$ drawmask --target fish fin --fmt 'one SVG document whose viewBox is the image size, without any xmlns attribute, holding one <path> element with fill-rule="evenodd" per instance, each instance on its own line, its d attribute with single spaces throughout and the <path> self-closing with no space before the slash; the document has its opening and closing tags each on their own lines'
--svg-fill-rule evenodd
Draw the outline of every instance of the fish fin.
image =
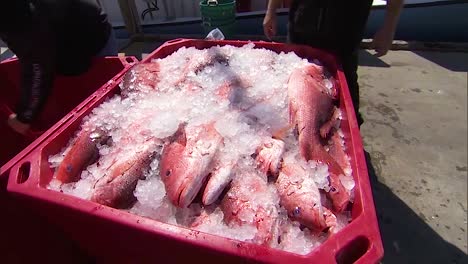
<svg viewBox="0 0 468 264">
<path fill-rule="evenodd" d="M 329 180 L 330 190 L 327 194 L 332 201 L 333 205 L 334 211 L 341 212 L 346 209 L 350 198 L 348 193 L 338 177 L 341 175 L 345 175 L 344 171 L 335 159 L 327 152 L 322 148 L 316 148 L 312 155 L 313 157 L 312 159 L 323 162 L 327 164 L 330 175 Z"/>
<path fill-rule="evenodd" d="M 272 138 L 276 139 L 283 140 L 287 137 L 287 135 L 290 131 L 290 130 L 294 128 L 294 125 L 292 124 L 290 124 L 286 126 L 276 130 L 272 133 Z"/>
<path fill-rule="evenodd" d="M 186 125 L 184 124 L 180 124 L 178 129 L 174 135 L 174 141 L 180 144 L 181 145 L 186 146 L 187 142 L 187 140 L 185 128 Z"/>
<path fill-rule="evenodd" d="M 335 215 L 329 210 L 325 207 L 323 207 L 323 215 L 325 219 L 325 222 L 327 227 L 331 233 L 336 233 L 335 229 L 337 224 L 337 219 Z"/>
<path fill-rule="evenodd" d="M 339 109 L 335 107 L 334 110 L 334 111 L 330 119 L 324 124 L 322 126 L 320 129 L 320 134 L 322 138 L 327 138 L 332 128 L 338 125 L 340 120 L 340 113 Z"/>
<path fill-rule="evenodd" d="M 337 99 L 339 98 L 340 84 L 336 79 L 332 77 L 332 78 L 328 79 L 332 82 L 333 86 L 331 90 L 331 94 L 332 98 L 336 100 Z"/>
</svg>

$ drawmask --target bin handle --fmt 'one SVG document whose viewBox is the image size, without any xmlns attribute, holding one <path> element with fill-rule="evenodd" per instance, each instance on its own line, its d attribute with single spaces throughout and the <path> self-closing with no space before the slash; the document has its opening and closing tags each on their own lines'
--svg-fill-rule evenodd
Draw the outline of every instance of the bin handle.
<svg viewBox="0 0 468 264">
<path fill-rule="evenodd" d="M 369 263 L 378 259 L 378 261 L 380 261 L 382 253 L 378 251 L 378 250 L 372 243 L 369 247 L 368 251 L 361 256 L 361 257 L 354 262 L 357 264 L 362 264 Z"/>
<path fill-rule="evenodd" d="M 208 6 L 212 6 L 210 5 L 217 6 L 218 5 L 218 1 L 216 0 L 208 0 L 207 2 Z"/>
<path fill-rule="evenodd" d="M 135 58 L 137 57 L 131 56 L 119 56 L 119 58 L 123 65 L 130 65 L 130 66 L 138 62 L 139 61 Z"/>
</svg>

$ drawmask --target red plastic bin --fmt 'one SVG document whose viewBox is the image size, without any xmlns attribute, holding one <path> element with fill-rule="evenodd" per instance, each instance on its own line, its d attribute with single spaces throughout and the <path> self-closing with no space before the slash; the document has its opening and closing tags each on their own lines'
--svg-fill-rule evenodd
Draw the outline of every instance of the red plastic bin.
<svg viewBox="0 0 468 264">
<path fill-rule="evenodd" d="M 352 209 L 352 222 L 338 233 L 332 236 L 308 255 L 302 256 L 249 243 L 232 240 L 159 222 L 50 190 L 45 188 L 54 174 L 48 164 L 48 156 L 58 152 L 67 142 L 79 126 L 82 118 L 107 98 L 119 92 L 117 82 L 97 100 L 90 102 L 64 125 L 48 133 L 47 138 L 33 151 L 11 169 L 8 187 L 8 191 L 20 197 L 62 228 L 99 260 L 114 262 L 153 262 L 158 261 L 170 263 L 201 261 L 231 263 L 248 262 L 281 263 L 376 263 L 383 257 L 383 249 L 370 186 L 361 139 L 350 96 L 343 73 L 334 56 L 312 47 L 265 42 L 252 42 L 259 48 L 265 48 L 278 52 L 288 52 L 293 51 L 300 57 L 320 60 L 333 73 L 340 83 L 340 109 L 344 109 L 342 126 L 347 142 L 356 184 L 355 189 L 355 199 Z M 244 41 L 212 41 L 179 39 L 167 42 L 152 53 L 143 62 L 156 58 L 163 58 L 183 47 L 206 48 L 217 45 L 226 45 L 241 46 L 248 43 Z"/>
<path fill-rule="evenodd" d="M 32 125 L 32 133 L 27 136 L 23 136 L 15 132 L 7 126 L 7 120 L 19 99 L 20 89 L 20 68 L 18 59 L 12 59 L 4 61 L 0 64 L 0 150 L 0 175 L 7 173 L 9 168 L 17 161 L 34 148 L 28 147 L 31 143 L 48 129 L 54 126 L 61 126 L 65 120 L 59 121 L 70 112 L 79 109 L 84 106 L 97 95 L 90 96 L 100 87 L 112 84 L 134 64 L 138 61 L 135 57 L 107 57 L 96 59 L 89 70 L 86 73 L 79 76 L 68 77 L 58 76 L 54 81 L 54 85 L 49 98 L 45 107 L 38 118 Z M 46 137 L 41 137 L 41 140 L 35 142 L 36 145 Z M 13 159 L 20 151 L 21 155 Z"/>
<path fill-rule="evenodd" d="M 47 133 L 41 136 L 49 128 L 55 129 L 60 126 L 74 114 L 68 114 L 82 108 L 90 101 L 99 96 L 95 93 L 100 87 L 105 88 L 115 82 L 131 67 L 138 61 L 135 57 L 107 57 L 95 59 L 92 66 L 85 74 L 75 77 L 57 77 L 48 102 L 44 110 L 32 126 L 35 132 L 26 137 L 16 133 L 8 127 L 6 122 L 19 97 L 20 87 L 20 72 L 19 61 L 15 59 L 6 60 L 0 63 L 0 166 L 0 208 L 2 208 L 2 215 L 0 219 L 0 253 L 3 263 L 26 263 L 39 260 L 51 263 L 58 258 L 68 263 L 79 263 L 85 261 L 86 257 L 69 237 L 65 236 L 60 228 L 53 225 L 26 206 L 18 203 L 6 190 L 10 168 L 23 157 L 35 149 L 38 144 L 47 137 Z M 24 254 L 24 244 L 26 242 L 36 244 L 33 248 L 29 248 L 29 254 Z M 63 120 L 59 119 L 68 116 Z"/>
</svg>

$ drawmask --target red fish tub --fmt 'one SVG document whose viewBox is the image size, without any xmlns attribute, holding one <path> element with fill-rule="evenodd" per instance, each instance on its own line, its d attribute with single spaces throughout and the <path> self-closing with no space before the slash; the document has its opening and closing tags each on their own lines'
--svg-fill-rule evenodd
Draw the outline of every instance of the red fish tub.
<svg viewBox="0 0 468 264">
<path fill-rule="evenodd" d="M 75 77 L 57 77 L 47 105 L 41 115 L 32 126 L 32 132 L 27 136 L 23 136 L 15 132 L 8 127 L 6 122 L 19 97 L 20 89 L 20 68 L 18 59 L 8 59 L 0 63 L 0 122 L 0 207 L 5 211 L 0 220 L 2 237 L 0 243 L 2 250 L 2 261 L 7 262 L 30 262 L 38 259 L 52 262 L 58 258 L 65 260 L 77 260 L 83 257 L 70 239 L 64 236 L 59 228 L 54 226 L 24 205 L 19 205 L 17 201 L 6 192 L 9 173 L 11 167 L 36 148 L 39 143 L 48 137 L 48 133 L 43 133 L 49 129 L 54 130 L 62 125 L 74 115 L 74 113 L 98 97 L 97 89 L 105 89 L 115 82 L 133 65 L 138 61 L 133 57 L 107 57 L 96 59 L 92 67 L 85 74 Z M 31 242 L 36 244 L 31 255 L 22 254 L 23 246 L 26 237 Z"/>
<path fill-rule="evenodd" d="M 182 39 L 166 42 L 129 73 L 122 83 L 111 85 L 67 120 L 62 126 L 49 130 L 43 141 L 11 168 L 8 189 L 61 228 L 99 260 L 123 262 L 170 261 L 207 261 L 279 263 L 376 263 L 384 256 L 359 130 L 344 75 L 334 56 L 311 47 L 261 42 L 187 40 Z M 290 128 L 273 129 L 275 137 L 263 144 L 257 154 L 235 161 L 243 176 L 235 176 L 227 189 L 209 189 L 218 186 L 211 181 L 219 171 L 213 156 L 217 156 L 220 165 L 232 164 L 232 160 L 219 158 L 220 154 L 211 150 L 222 141 L 228 145 L 229 123 L 206 124 L 191 106 L 193 99 L 210 89 L 201 89 L 194 76 L 206 74 L 233 76 L 230 72 L 217 71 L 213 64 L 235 67 L 236 60 L 249 55 L 229 55 L 230 60 L 216 54 L 211 57 L 217 62 L 205 58 L 185 57 L 187 67 L 172 68 L 172 77 L 159 59 L 167 59 L 182 50 L 192 49 L 205 50 L 235 47 L 267 50 L 272 54 L 292 54 L 302 59 L 297 64 L 318 60 L 328 71 L 334 83 L 321 86 L 337 87 L 333 94 L 338 96 L 340 123 L 339 127 L 345 146 L 353 182 L 352 202 L 348 203 L 349 196 L 335 195 L 345 191 L 336 190 L 345 183 L 334 183 L 330 165 L 329 203 L 324 205 L 324 193 L 312 192 L 310 199 L 322 200 L 320 204 L 314 203 L 312 208 L 333 208 L 333 213 L 324 209 L 325 218 L 303 219 L 305 207 L 296 206 L 294 202 L 307 203 L 308 199 L 300 191 L 291 192 L 292 180 L 307 169 L 285 154 L 281 166 L 273 165 L 280 160 L 275 149 L 282 149 L 284 142 L 289 142 L 282 134 Z M 131 190 L 138 191 L 135 175 L 143 174 L 141 166 L 157 167 L 171 206 L 185 208 L 200 200 L 205 204 L 204 210 L 189 227 L 169 221 L 160 221 L 137 215 L 134 211 L 117 209 L 128 201 L 120 195 Z M 275 208 L 270 208 L 259 194 L 270 193 L 272 184 L 257 172 L 248 171 L 249 159 L 256 159 L 261 171 L 271 174 L 280 169 L 276 185 L 281 206 L 287 209 L 287 221 L 293 218 L 302 224 L 295 229 L 299 232 L 309 229 L 328 233 L 319 245 L 303 254 L 270 245 L 285 243 L 287 236 L 277 236 L 274 221 L 265 215 L 271 216 Z M 70 194 L 63 186 L 81 175 L 73 172 L 75 167 L 85 168 L 87 157 L 114 151 L 105 148 L 96 150 L 108 138 L 102 130 L 85 130 L 83 124 L 120 132 L 111 136 L 113 147 L 127 141 L 125 148 L 140 144 L 137 151 L 128 156 L 123 146 L 109 162 L 101 158 L 95 165 L 109 169 L 98 172 L 107 175 L 88 185 L 93 194 L 84 193 L 82 199 Z M 205 223 L 203 216 L 217 196 L 222 197 L 221 208 L 233 214 L 225 214 L 225 221 L 254 224 L 255 238 L 240 239 L 235 225 L 228 226 L 229 235 L 217 235 L 197 228 Z M 214 117 L 226 114 L 215 108 L 227 99 L 244 113 L 267 100 L 249 101 L 252 105 L 243 104 L 245 98 L 256 98 L 231 90 L 237 86 L 255 87 L 262 79 L 234 78 L 226 85 L 220 85 L 213 100 L 206 100 Z M 305 99 L 322 96 L 320 102 L 326 101 L 326 89 L 309 94 L 307 86 L 315 80 L 294 81 L 288 83 L 289 97 L 297 98 L 290 104 L 296 129 L 309 120 L 299 113 L 307 106 Z M 148 150 L 159 144 L 160 140 L 138 129 L 148 124 L 161 130 L 171 128 L 170 143 L 165 145 L 159 163 L 153 164 Z M 301 156 L 315 158 L 329 155 L 323 151 L 309 151 L 309 147 L 319 143 L 319 136 L 314 140 L 302 128 L 297 131 Z M 172 97 L 164 98 L 164 79 L 170 79 L 170 88 L 176 92 L 183 90 L 189 94 L 173 104 L 172 113 L 163 111 L 164 101 L 172 101 Z M 186 105 L 193 119 L 201 124 L 191 126 L 171 121 Z M 74 137 L 75 143 L 61 162 L 69 162 L 56 170 L 50 165 L 51 158 L 64 150 Z M 157 83 L 159 103 L 146 106 L 132 104 L 132 96 L 141 100 L 150 97 L 155 87 L 153 83 Z M 113 125 L 107 121 L 117 116 L 121 118 L 131 116 L 130 121 L 136 118 L 140 108 L 146 111 L 138 123 L 119 122 Z M 338 229 L 336 221 L 340 211 L 349 211 L 350 221 Z M 129 102 L 125 112 L 104 108 L 116 102 Z M 157 113 L 167 117 L 168 123 L 161 124 L 148 117 Z M 208 179 L 198 177 L 206 174 L 205 168 L 214 166 Z M 262 60 L 268 60 L 267 56 L 255 64 L 261 71 L 264 67 Z M 129 141 L 136 133 L 144 142 Z M 305 97 L 293 95 L 297 89 L 305 92 Z M 303 76 L 306 71 L 294 71 L 293 76 Z M 62 182 L 59 188 L 53 187 L 58 178 Z M 328 132 L 320 127 L 320 133 L 324 138 Z M 89 179 L 82 172 L 79 182 Z M 106 117 L 100 120 L 94 118 L 98 113 Z M 314 72 L 321 68 L 309 67 L 307 71 Z M 183 149 L 193 145 L 195 149 L 187 151 Z M 251 67 L 243 75 L 250 76 Z M 246 192 L 236 191 L 250 186 Z M 246 115 L 250 121 L 259 119 Z M 244 202 L 257 197 L 259 201 Z M 295 246 L 292 239 L 287 246 Z M 248 222 L 249 217 L 254 217 L 254 222 Z M 131 85 L 137 79 L 139 86 Z M 76 136 L 81 127 L 84 132 Z M 197 192 L 205 189 L 203 196 Z M 278 93 L 284 92 L 278 85 Z M 311 116 L 318 120 L 319 114 Z M 186 180 L 171 180 L 180 177 Z M 157 59 L 161 64 L 153 63 Z M 135 90 L 140 90 L 135 97 Z M 92 172 L 89 165 L 88 174 Z"/>
</svg>

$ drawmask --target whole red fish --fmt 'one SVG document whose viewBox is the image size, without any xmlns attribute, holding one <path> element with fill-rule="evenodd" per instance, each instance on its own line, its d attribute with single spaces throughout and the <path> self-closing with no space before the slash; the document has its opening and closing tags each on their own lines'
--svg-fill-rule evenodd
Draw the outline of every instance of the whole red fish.
<svg viewBox="0 0 468 264">
<path fill-rule="evenodd" d="M 336 224 L 336 216 L 326 208 L 322 206 L 321 198 L 319 190 L 313 179 L 311 174 L 304 168 L 300 165 L 295 163 L 287 163 L 282 165 L 276 184 L 280 198 L 280 203 L 287 211 L 290 218 L 295 220 L 313 230 L 321 232 L 328 228 L 332 229 Z"/>
<path fill-rule="evenodd" d="M 123 97 L 127 97 L 130 93 L 135 92 L 151 91 L 156 90 L 160 79 L 160 67 L 159 63 L 155 62 L 148 63 L 138 64 L 132 67 L 125 75 L 123 79 L 123 84 L 121 93 Z"/>
<path fill-rule="evenodd" d="M 294 70 L 290 77 L 288 87 L 290 122 L 297 129 L 300 152 L 303 157 L 307 160 L 314 160 L 328 164 L 330 176 L 330 190 L 327 194 L 331 199 L 335 210 L 339 212 L 345 209 L 349 201 L 349 195 L 339 180 L 339 175 L 344 175 L 344 172 L 337 162 L 326 152 L 322 143 L 321 132 L 321 128 L 325 125 L 329 127 L 329 122 L 333 115 L 334 111 L 334 98 L 337 94 L 337 90 L 333 82 L 326 79 L 322 67 L 311 64 L 305 67 Z M 322 128 L 322 134 L 325 134 Z"/>
<path fill-rule="evenodd" d="M 124 159 L 119 160 L 110 167 L 107 174 L 96 182 L 91 200 L 104 205 L 119 208 L 128 206 L 134 199 L 133 193 L 135 189 L 139 179 L 142 179 L 144 173 L 148 168 L 154 157 L 154 153 L 157 148 L 156 142 L 147 142 L 146 144 L 141 146 L 133 153 Z"/>
<path fill-rule="evenodd" d="M 278 175 L 277 174 L 279 170 L 282 156 L 284 152 L 285 147 L 285 143 L 280 140 L 272 138 L 267 138 L 269 139 L 265 139 L 261 146 L 258 148 L 257 153 L 256 161 L 259 169 L 262 173 L 266 174 L 269 172 L 274 175 Z"/>
<path fill-rule="evenodd" d="M 56 174 L 56 178 L 63 183 L 75 182 L 79 180 L 82 172 L 86 167 L 95 162 L 99 155 L 98 144 L 104 144 L 109 138 L 103 130 L 97 129 L 92 130 L 83 130 L 80 132 L 58 168 Z"/>
<path fill-rule="evenodd" d="M 263 245 L 269 245 L 274 237 L 274 230 L 276 226 L 277 216 L 277 209 L 273 202 L 267 199 L 269 192 L 266 177 L 253 172 L 243 171 L 233 181 L 229 190 L 221 202 L 221 208 L 224 214 L 224 220 L 229 225 L 239 226 L 247 224 L 257 228 L 257 232 L 252 242 Z"/>
<path fill-rule="evenodd" d="M 181 83 L 186 82 L 190 75 L 194 75 L 204 70 L 206 67 L 214 65 L 216 63 L 227 65 L 229 61 L 228 56 L 219 50 L 215 51 L 209 50 L 202 50 L 201 53 L 198 53 L 191 57 L 187 58 L 187 62 L 184 67 L 181 74 L 179 79 L 175 83 L 176 86 L 179 86 Z"/>
<path fill-rule="evenodd" d="M 350 163 L 348 157 L 346 153 L 346 147 L 342 138 L 338 130 L 334 130 L 332 134 L 328 145 L 330 155 L 334 158 L 341 168 L 345 169 L 346 168 L 350 169 Z"/>
<path fill-rule="evenodd" d="M 219 147 L 222 143 L 222 137 L 215 129 L 213 124 L 191 127 L 184 127 L 177 133 L 175 141 L 164 147 L 161 159 L 161 167 L 160 172 L 161 178 L 165 186 L 167 194 L 172 203 L 177 206 L 183 208 L 188 206 L 196 197 L 212 168 L 212 162 Z"/>
</svg>

